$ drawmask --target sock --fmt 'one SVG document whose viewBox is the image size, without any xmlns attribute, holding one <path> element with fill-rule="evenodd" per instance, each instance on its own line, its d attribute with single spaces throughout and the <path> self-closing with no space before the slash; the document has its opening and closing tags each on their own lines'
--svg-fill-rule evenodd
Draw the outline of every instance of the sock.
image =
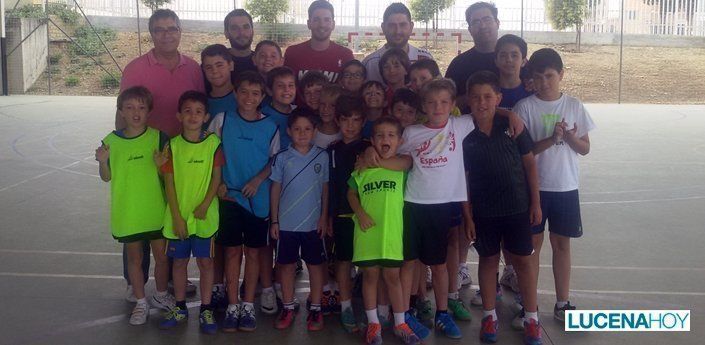
<svg viewBox="0 0 705 345">
<path fill-rule="evenodd" d="M 530 312 L 526 311 L 525 314 L 525 320 L 528 321 L 531 319 L 536 320 L 534 321 L 538 322 L 538 312 Z"/>
<path fill-rule="evenodd" d="M 146 296 L 145 298 L 137 299 L 136 303 L 139 304 L 146 305 L 147 303 Z"/>
<path fill-rule="evenodd" d="M 558 309 L 562 308 L 569 302 L 567 301 L 557 301 L 555 305 Z"/>
<path fill-rule="evenodd" d="M 347 301 L 342 301 L 340 302 L 341 308 L 341 310 L 347 310 L 345 309 L 350 308 L 352 311 L 351 300 L 345 300 Z"/>
<path fill-rule="evenodd" d="M 457 292 L 448 293 L 448 298 L 452 300 L 458 300 L 459 296 L 459 292 L 455 291 Z"/>
<path fill-rule="evenodd" d="M 292 303 L 284 303 L 284 309 L 290 310 L 294 310 L 295 308 L 295 303 L 291 302 Z"/>
<path fill-rule="evenodd" d="M 246 309 L 254 310 L 254 303 L 250 302 L 243 302 L 245 301 L 241 302 L 243 309 L 248 308 Z"/>
<path fill-rule="evenodd" d="M 180 309 L 184 310 L 188 309 L 186 307 L 186 302 L 184 301 L 176 301 L 175 306 L 180 308 Z"/>
<path fill-rule="evenodd" d="M 510 273 L 514 273 L 513 265 L 506 265 L 504 271 L 508 273 L 508 274 Z"/>
<path fill-rule="evenodd" d="M 211 304 L 201 304 L 200 309 L 200 313 L 204 312 L 205 310 L 209 310 L 213 311 L 213 308 Z"/>
<path fill-rule="evenodd" d="M 237 310 L 238 306 L 237 304 L 229 304 L 227 308 L 227 312 L 232 312 L 236 310 Z"/>
<path fill-rule="evenodd" d="M 437 308 L 435 315 L 436 319 L 443 314 L 447 314 L 447 310 L 438 310 Z"/>
<path fill-rule="evenodd" d="M 314 311 L 321 311 L 321 304 L 311 304 L 309 310 Z"/>
<path fill-rule="evenodd" d="M 163 297 L 167 295 L 168 293 L 168 291 L 166 290 L 164 291 L 156 291 L 155 294 L 157 297 Z"/>
<path fill-rule="evenodd" d="M 378 303 L 377 308 L 378 312 L 380 317 L 385 320 L 388 320 L 389 318 L 389 305 L 379 305 Z"/>
<path fill-rule="evenodd" d="M 404 323 L 405 322 L 404 313 L 393 313 L 394 321 L 394 325 L 397 326 L 398 326 Z"/>
<path fill-rule="evenodd" d="M 492 319 L 495 321 L 497 321 L 497 318 L 496 309 L 491 309 L 493 310 L 483 310 L 483 319 L 488 316 L 492 316 Z"/>
<path fill-rule="evenodd" d="M 267 288 L 262 288 L 262 293 L 270 293 L 274 292 L 274 288 L 271 286 Z"/>
<path fill-rule="evenodd" d="M 368 321 L 368 323 L 374 323 L 378 324 L 380 323 L 379 320 L 378 315 L 376 307 L 375 309 L 367 310 L 365 311 Z"/>
</svg>

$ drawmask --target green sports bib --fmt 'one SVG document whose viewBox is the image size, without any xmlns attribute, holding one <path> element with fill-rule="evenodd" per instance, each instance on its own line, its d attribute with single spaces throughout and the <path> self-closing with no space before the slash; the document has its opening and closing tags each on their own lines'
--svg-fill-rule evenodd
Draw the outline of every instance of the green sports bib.
<svg viewBox="0 0 705 345">
<path fill-rule="evenodd" d="M 376 225 L 366 231 L 362 231 L 357 217 L 352 217 L 355 223 L 354 236 L 354 251 L 353 262 L 376 260 L 403 260 L 403 217 L 405 172 L 388 170 L 381 168 L 372 168 L 360 172 L 354 171 L 348 184 L 357 191 L 362 207 L 373 220 Z"/>
<path fill-rule="evenodd" d="M 110 156 L 109 161 L 111 176 L 111 229 L 113 237 L 117 239 L 142 233 L 161 230 L 163 223 L 163 218 L 165 207 L 165 198 L 157 168 L 153 158 L 153 153 L 159 149 L 160 134 L 158 130 L 147 128 L 144 133 L 134 138 L 122 138 L 113 132 L 103 139 L 103 143 L 109 147 Z"/>
<path fill-rule="evenodd" d="M 186 222 L 189 236 L 195 235 L 201 238 L 209 238 L 217 231 L 219 223 L 219 214 L 217 197 L 213 199 L 207 211 L 205 219 L 196 219 L 193 213 L 196 207 L 205 199 L 212 177 L 212 172 L 216 151 L 220 145 L 220 140 L 212 133 L 199 143 L 193 143 L 186 140 L 180 135 L 170 140 L 171 157 L 173 166 L 175 189 L 181 215 Z M 164 215 L 164 226 L 163 235 L 169 239 L 178 239 L 173 230 L 173 223 L 171 210 L 168 206 Z"/>
</svg>

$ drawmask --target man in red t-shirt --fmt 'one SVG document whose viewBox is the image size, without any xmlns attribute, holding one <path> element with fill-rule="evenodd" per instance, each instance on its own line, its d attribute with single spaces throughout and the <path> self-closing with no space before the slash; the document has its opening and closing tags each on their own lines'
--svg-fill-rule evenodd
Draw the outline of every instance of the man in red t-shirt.
<svg viewBox="0 0 705 345">
<path fill-rule="evenodd" d="M 311 39 L 299 44 L 291 46 L 286 50 L 284 58 L 284 65 L 292 69 L 297 77 L 297 81 L 301 79 L 304 74 L 310 70 L 320 71 L 333 83 L 337 82 L 339 75 L 342 71 L 342 65 L 354 58 L 351 50 L 330 40 L 330 36 L 335 27 L 334 12 L 334 8 L 329 2 L 322 0 L 316 0 L 308 7 L 308 18 L 307 25 L 311 32 Z"/>
</svg>

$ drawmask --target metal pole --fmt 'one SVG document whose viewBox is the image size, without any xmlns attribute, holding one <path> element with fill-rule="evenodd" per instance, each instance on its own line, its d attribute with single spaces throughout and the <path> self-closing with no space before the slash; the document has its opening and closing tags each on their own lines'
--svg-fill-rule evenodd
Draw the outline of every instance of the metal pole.
<svg viewBox="0 0 705 345">
<path fill-rule="evenodd" d="M 5 28 L 6 24 L 5 13 L 5 0 L 0 0 L 0 56 L 1 62 L 0 71 L 2 75 L 2 95 L 9 95 L 9 89 L 7 71 L 7 59 L 9 54 L 6 54 L 7 47 L 6 46 L 6 33 Z"/>
<path fill-rule="evenodd" d="M 360 7 L 359 0 L 355 0 L 355 31 L 359 33 L 358 34 L 357 36 L 353 38 L 353 49 L 354 51 L 358 51 L 358 41 L 359 43 L 358 37 L 360 37 L 360 32 L 359 34 L 360 29 L 359 20 L 360 15 L 359 11 Z"/>
<path fill-rule="evenodd" d="M 620 33 L 620 41 L 619 64 L 619 75 L 618 98 L 618 104 L 621 104 L 622 96 L 622 89 L 623 67 L 623 49 L 624 27 L 624 0 L 621 0 L 620 15 L 621 24 Z"/>
<path fill-rule="evenodd" d="M 140 57 L 142 55 L 141 42 L 141 34 L 140 17 L 139 4 L 139 0 L 136 0 L 136 7 L 137 19 L 138 39 L 138 51 Z"/>
<path fill-rule="evenodd" d="M 521 3 L 521 10 L 520 29 L 520 37 L 523 38 L 524 28 L 524 0 L 522 0 Z"/>
<path fill-rule="evenodd" d="M 47 45 L 47 74 L 48 90 L 48 94 L 51 95 L 51 74 L 50 51 L 50 34 L 49 25 L 48 4 L 48 0 L 45 0 L 45 13 L 46 17 L 45 21 L 46 23 Z"/>
</svg>

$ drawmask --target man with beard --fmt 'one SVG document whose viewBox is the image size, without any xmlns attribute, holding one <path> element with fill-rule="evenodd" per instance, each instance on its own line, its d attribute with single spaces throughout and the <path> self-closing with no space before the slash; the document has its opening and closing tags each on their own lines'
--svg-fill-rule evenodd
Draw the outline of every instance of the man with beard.
<svg viewBox="0 0 705 345">
<path fill-rule="evenodd" d="M 388 49 L 395 48 L 400 48 L 407 52 L 411 64 L 420 59 L 433 59 L 432 55 L 427 51 L 410 45 L 408 41 L 413 31 L 413 23 L 409 9 L 402 3 L 397 2 L 389 5 L 384 12 L 381 27 L 387 41 L 384 46 L 366 57 L 363 61 L 367 71 L 367 80 L 372 80 L 384 83 L 379 66 L 379 62 L 382 56 Z"/>
<path fill-rule="evenodd" d="M 227 14 L 224 20 L 224 34 L 230 43 L 231 47 L 230 52 L 234 65 L 234 69 L 231 73 L 231 78 L 233 83 L 237 74 L 243 71 L 257 71 L 253 61 L 254 52 L 251 48 L 254 34 L 252 17 L 245 9 L 236 9 Z"/>
<path fill-rule="evenodd" d="M 286 50 L 284 58 L 284 65 L 292 69 L 297 77 L 297 81 L 301 79 L 306 72 L 313 70 L 322 72 L 328 79 L 332 83 L 336 83 L 342 70 L 342 65 L 354 58 L 351 50 L 330 40 L 331 34 L 335 27 L 334 12 L 334 8 L 329 2 L 322 0 L 312 2 L 308 9 L 308 18 L 307 25 L 311 33 L 311 39 L 299 44 L 291 46 Z"/>
</svg>

